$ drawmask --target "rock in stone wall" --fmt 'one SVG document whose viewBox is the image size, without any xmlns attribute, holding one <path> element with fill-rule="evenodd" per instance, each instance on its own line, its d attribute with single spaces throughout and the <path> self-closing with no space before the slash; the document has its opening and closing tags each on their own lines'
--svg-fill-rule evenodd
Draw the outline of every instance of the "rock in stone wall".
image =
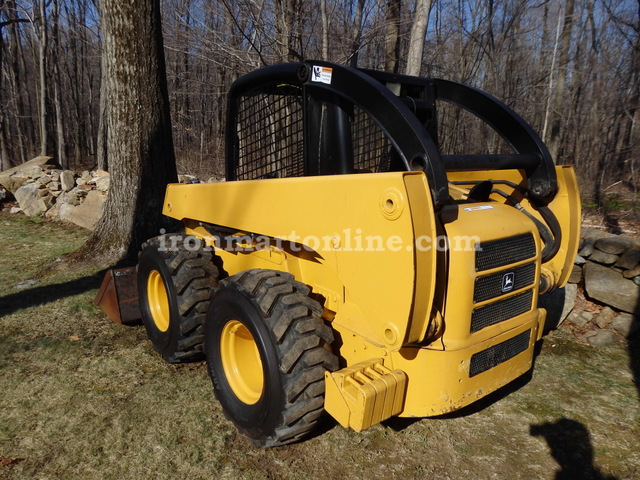
<svg viewBox="0 0 640 480">
<path fill-rule="evenodd" d="M 47 188 L 36 183 L 30 183 L 17 189 L 15 193 L 15 197 L 18 202 L 23 213 L 28 216 L 38 216 L 45 213 L 53 204 L 55 200 L 49 193 L 51 193 Z"/>
<path fill-rule="evenodd" d="M 589 297 L 603 304 L 611 306 L 619 310 L 634 314 L 638 311 L 639 307 L 638 303 L 640 299 L 640 287 L 634 281 L 625 278 L 621 272 L 607 266 L 592 262 L 588 262 L 584 265 L 583 270 L 585 289 Z"/>
<path fill-rule="evenodd" d="M 101 215 L 98 215 L 98 211 L 101 214 L 106 198 L 106 193 L 97 190 L 93 190 L 88 192 L 84 201 L 76 206 L 69 203 L 62 204 L 59 209 L 59 219 L 74 223 L 88 229 L 93 229 Z"/>
</svg>

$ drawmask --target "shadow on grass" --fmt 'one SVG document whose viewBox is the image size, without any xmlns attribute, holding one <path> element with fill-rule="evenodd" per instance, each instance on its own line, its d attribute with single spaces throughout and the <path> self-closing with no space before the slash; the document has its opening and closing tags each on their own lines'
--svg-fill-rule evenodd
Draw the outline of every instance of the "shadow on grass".
<svg viewBox="0 0 640 480">
<path fill-rule="evenodd" d="M 1 297 L 0 298 L 0 317 L 11 314 L 17 311 L 35 306 L 41 305 L 55 301 L 65 297 L 77 295 L 99 287 L 107 270 L 105 269 L 90 275 L 89 275 L 62 283 L 47 285 L 27 289 Z"/>
<path fill-rule="evenodd" d="M 594 454 L 588 429 L 582 423 L 566 418 L 562 418 L 554 422 L 549 422 L 537 425 L 531 425 L 530 434 L 535 437 L 542 437 L 547 441 L 553 457 L 560 466 L 560 470 L 556 472 L 554 480 L 617 480 L 612 476 L 604 475 L 594 464 Z"/>
<path fill-rule="evenodd" d="M 627 339 L 627 346 L 629 354 L 629 365 L 633 376 L 633 380 L 638 394 L 638 398 L 640 402 L 640 300 L 639 300 L 634 312 L 634 318 Z"/>
<path fill-rule="evenodd" d="M 640 400 L 640 331 L 639 331 L 627 339 L 628 343 L 628 347 L 630 358 L 630 367 L 633 375 L 634 381 L 638 394 Z M 639 325 L 636 329 L 640 330 L 640 327 Z"/>
</svg>

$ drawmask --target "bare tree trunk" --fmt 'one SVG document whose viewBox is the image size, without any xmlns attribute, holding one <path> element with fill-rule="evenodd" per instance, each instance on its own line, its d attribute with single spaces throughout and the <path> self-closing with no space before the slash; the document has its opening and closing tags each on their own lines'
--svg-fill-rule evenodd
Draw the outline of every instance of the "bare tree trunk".
<svg viewBox="0 0 640 480">
<path fill-rule="evenodd" d="M 361 48 L 363 26 L 362 23 L 363 13 L 365 0 L 357 0 L 355 16 L 354 17 L 354 32 L 351 50 L 351 56 L 350 65 L 356 69 L 358 65 L 359 52 Z"/>
<path fill-rule="evenodd" d="M 68 158 L 66 152 L 66 145 L 62 110 L 61 79 L 59 64 L 62 60 L 62 53 L 60 48 L 59 29 L 59 0 L 52 0 L 53 7 L 52 18 L 52 45 L 55 58 L 53 62 L 53 76 L 54 98 L 54 104 L 56 121 L 57 147 L 57 160 L 64 170 L 69 168 Z"/>
<path fill-rule="evenodd" d="M 388 0 L 387 7 L 385 45 L 385 62 L 384 69 L 388 72 L 398 73 L 399 65 L 400 31 L 400 17 L 402 0 Z"/>
<path fill-rule="evenodd" d="M 559 13 L 558 18 L 558 24 L 556 30 L 553 52 L 552 53 L 552 60 L 549 71 L 548 90 L 542 133 L 542 139 L 548 144 L 549 142 L 547 132 L 548 134 L 548 129 L 552 116 L 552 110 L 553 106 L 552 103 L 554 99 L 553 89 L 554 85 L 554 77 L 557 54 L 557 51 L 559 47 L 560 34 L 561 30 L 561 17 Z"/>
<path fill-rule="evenodd" d="M 39 118 L 37 112 L 38 105 L 37 102 L 37 94 L 31 95 L 27 86 L 28 80 L 28 73 L 25 50 L 18 31 L 16 28 L 15 37 L 16 58 L 19 64 L 15 70 L 23 75 L 21 78 L 16 77 L 16 92 L 19 92 L 19 99 L 22 104 L 24 115 L 24 121 L 21 125 L 21 130 L 24 131 L 24 153 L 23 158 L 25 162 L 33 151 L 37 151 L 38 139 L 38 122 Z M 34 112 L 34 103 L 36 103 L 35 108 L 36 112 Z"/>
<path fill-rule="evenodd" d="M 103 214 L 92 235 L 76 255 L 82 259 L 97 258 L 114 262 L 123 259 L 134 262 L 143 241 L 159 234 L 159 227 L 169 225 L 161 213 L 166 185 L 177 180 L 169 110 L 166 73 L 160 15 L 160 0 L 103 0 L 101 4 L 104 66 L 103 80 L 108 86 L 109 98 L 107 142 L 111 176 L 111 188 Z"/>
<path fill-rule="evenodd" d="M 47 114 L 47 87 L 46 78 L 47 60 L 46 62 L 48 36 L 47 35 L 46 8 L 45 0 L 39 0 L 39 12 L 40 16 L 38 29 L 39 31 L 38 54 L 39 66 L 39 93 L 40 143 L 40 155 L 47 155 L 48 147 Z"/>
<path fill-rule="evenodd" d="M 82 116 L 82 91 L 84 86 L 83 77 L 80 71 L 80 66 L 85 59 L 80 53 L 78 46 L 81 40 L 79 39 L 80 33 L 69 35 L 68 43 L 69 61 L 67 64 L 67 73 L 70 80 L 70 94 L 73 104 L 72 112 L 73 116 L 70 122 L 72 127 L 73 149 L 73 157 L 77 162 L 82 158 L 85 142 L 83 138 L 84 127 L 83 129 L 84 120 Z M 71 32 L 78 32 L 82 31 L 83 27 L 78 21 L 78 16 L 77 12 L 71 9 L 68 2 L 64 7 Z"/>
<path fill-rule="evenodd" d="M 6 124 L 4 112 L 0 111 L 0 172 L 11 168 L 11 165 L 7 148 L 6 128 L 5 124 Z"/>
<path fill-rule="evenodd" d="M 98 122 L 94 113 L 95 103 L 96 97 L 99 103 L 99 86 L 96 90 L 94 83 L 94 79 L 99 77 L 99 73 L 91 66 L 90 59 L 92 51 L 99 50 L 95 48 L 90 40 L 87 29 L 83 29 L 80 44 L 80 56 L 78 81 L 81 85 L 86 84 L 86 89 L 82 92 L 89 96 L 80 116 L 86 119 L 81 130 L 80 138 L 83 146 L 82 151 L 95 159 L 96 149 L 96 140 L 97 134 L 95 126 Z M 79 8 L 79 16 L 83 25 L 88 24 L 88 11 L 91 10 L 87 5 L 87 0 L 82 0 L 78 2 Z"/>
<path fill-rule="evenodd" d="M 20 89 L 22 84 L 21 80 L 19 59 L 22 52 L 20 47 L 19 30 L 19 24 L 16 13 L 14 0 L 5 1 L 7 17 L 7 21 L 13 22 L 8 26 L 9 32 L 9 60 L 6 61 L 9 71 L 9 82 L 11 89 L 11 93 L 15 103 L 15 112 L 13 124 L 15 128 L 14 132 L 16 140 L 14 143 L 13 154 L 17 159 L 18 164 L 23 163 L 27 161 L 27 155 L 25 149 L 25 137 L 28 136 L 28 132 L 24 132 L 22 127 L 23 123 L 23 118 L 27 117 L 24 106 L 23 95 Z M 5 124 L 5 135 L 7 135 L 8 129 Z M 30 120 L 25 120 L 26 125 Z M 8 149 L 7 143 L 4 148 Z M 7 117 L 4 121 L 8 121 Z"/>
<path fill-rule="evenodd" d="M 0 105 L 0 171 L 6 170 L 9 165 L 9 160 L 7 148 L 6 129 L 6 118 L 7 116 L 5 112 L 6 106 L 6 102 L 2 102 Z M 2 34 L 2 27 L 0 27 L 0 95 L 3 91 L 3 83 L 4 77 L 1 73 L 3 69 L 4 59 L 4 52 L 5 48 L 4 43 L 4 38 Z M 1 13 L 0 14 L 0 23 L 3 19 Z"/>
<path fill-rule="evenodd" d="M 276 50 L 279 61 L 290 61 L 297 60 L 295 53 L 296 53 L 295 43 L 297 36 L 297 27 L 299 19 L 301 0 L 276 0 L 277 9 L 276 12 Z"/>
<path fill-rule="evenodd" d="M 425 40 L 425 36 L 429 20 L 431 9 L 433 5 L 433 0 L 416 0 L 416 5 L 413 23 L 411 29 L 407 59 L 406 75 L 419 76 L 421 72 L 423 49 Z"/>
<path fill-rule="evenodd" d="M 184 77 L 184 82 L 186 89 L 182 106 L 182 113 L 184 118 L 186 128 L 190 133 L 192 130 L 191 113 L 190 96 L 191 92 L 190 87 L 191 76 L 190 67 L 191 69 L 189 49 L 190 41 L 190 29 L 191 15 L 189 2 L 186 2 L 186 16 L 184 24 L 185 48 L 181 54 L 182 58 Z"/>
<path fill-rule="evenodd" d="M 558 161 L 561 154 L 561 144 L 564 106 L 566 101 L 565 95 L 566 93 L 566 82 L 571 44 L 571 40 L 574 10 L 574 0 L 566 0 L 564 15 L 564 21 L 560 41 L 560 48 L 558 66 L 558 76 L 552 102 L 551 108 L 555 111 L 550 126 L 549 150 L 553 158 Z"/>
<path fill-rule="evenodd" d="M 109 154 L 107 146 L 107 142 L 109 126 L 109 83 L 106 77 L 108 68 L 105 48 L 105 43 L 103 40 L 101 59 L 101 73 L 100 90 L 98 127 L 96 153 L 97 168 L 107 171 L 109 170 Z M 104 20 L 102 20 L 101 30 L 104 30 Z"/>
<path fill-rule="evenodd" d="M 322 53 L 322 59 L 328 62 L 329 58 L 329 25 L 327 13 L 327 4 L 326 0 L 320 0 L 320 5 L 322 25 L 322 47 L 321 45 Z"/>
</svg>

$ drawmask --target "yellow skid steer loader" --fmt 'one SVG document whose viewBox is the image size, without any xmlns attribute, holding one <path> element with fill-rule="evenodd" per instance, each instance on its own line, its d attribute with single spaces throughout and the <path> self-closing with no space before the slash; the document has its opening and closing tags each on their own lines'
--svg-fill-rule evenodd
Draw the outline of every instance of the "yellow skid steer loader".
<svg viewBox="0 0 640 480">
<path fill-rule="evenodd" d="M 454 411 L 488 395 L 531 369 L 535 344 L 542 336 L 546 312 L 537 305 L 539 295 L 566 284 L 578 246 L 580 213 L 579 192 L 572 167 L 555 165 L 545 145 L 529 125 L 505 104 L 477 89 L 455 82 L 354 69 L 317 60 L 264 67 L 238 79 L 229 90 L 225 182 L 168 186 L 162 213 L 183 223 L 184 231 L 152 238 L 143 247 L 136 272 L 142 319 L 154 348 L 170 363 L 206 359 L 215 394 L 228 418 L 258 446 L 278 446 L 306 437 L 326 410 L 342 425 L 360 431 L 391 417 L 429 417 Z M 457 109 L 473 116 L 504 140 L 508 153 L 444 153 L 438 119 L 440 109 Z"/>
</svg>

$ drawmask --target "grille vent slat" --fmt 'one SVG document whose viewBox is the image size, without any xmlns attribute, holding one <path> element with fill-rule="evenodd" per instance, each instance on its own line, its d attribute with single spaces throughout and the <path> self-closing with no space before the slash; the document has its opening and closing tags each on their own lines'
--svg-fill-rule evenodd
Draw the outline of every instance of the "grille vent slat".
<svg viewBox="0 0 640 480">
<path fill-rule="evenodd" d="M 510 339 L 493 346 L 487 349 L 472 355 L 470 365 L 469 377 L 475 376 L 499 365 L 505 362 L 528 349 L 530 338 L 531 330 L 528 330 Z"/>
<path fill-rule="evenodd" d="M 522 293 L 497 302 L 486 305 L 478 308 L 473 311 L 471 321 L 471 332 L 474 333 L 486 327 L 496 324 L 514 317 L 530 310 L 532 305 L 533 295 L 532 289 Z"/>
<path fill-rule="evenodd" d="M 486 276 L 477 278 L 475 283 L 474 296 L 474 303 L 480 302 L 503 295 L 509 291 L 514 291 L 533 284 L 535 279 L 535 263 L 531 263 L 516 268 L 505 270 Z M 502 291 L 504 278 L 507 273 L 513 273 L 513 283 L 508 291 Z"/>
<path fill-rule="evenodd" d="M 534 239 L 532 233 L 527 233 L 501 239 L 479 243 L 476 247 L 476 271 L 482 271 L 518 262 L 534 257 L 536 254 L 536 248 Z"/>
</svg>

